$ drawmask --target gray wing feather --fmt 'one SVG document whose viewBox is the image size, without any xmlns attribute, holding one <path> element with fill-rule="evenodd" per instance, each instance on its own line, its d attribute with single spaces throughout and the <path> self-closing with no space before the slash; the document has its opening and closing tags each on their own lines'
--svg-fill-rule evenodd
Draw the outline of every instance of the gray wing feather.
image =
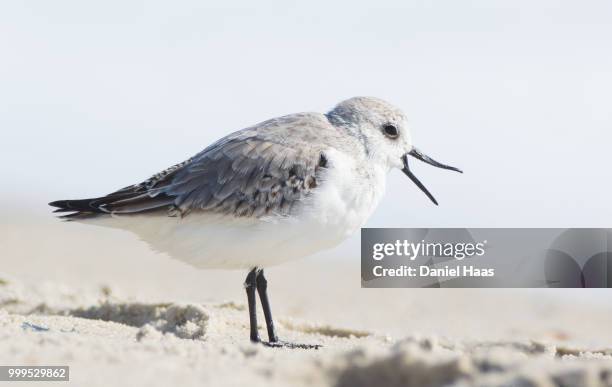
<svg viewBox="0 0 612 387">
<path fill-rule="evenodd" d="M 324 116 L 311 113 L 303 113 L 270 120 L 253 127 L 236 132 L 220 140 L 193 157 L 158 173 L 142 183 L 126 187 L 103 197 L 89 199 L 56 201 L 49 204 L 59 208 L 57 212 L 74 212 L 64 218 L 90 217 L 102 213 L 131 214 L 164 209 L 171 215 L 184 216 L 194 211 L 206 211 L 243 217 L 259 217 L 269 215 L 289 216 L 321 182 L 321 173 L 327 166 L 323 143 L 313 141 L 315 137 L 328 136 L 329 142 L 333 141 L 334 131 Z"/>
<path fill-rule="evenodd" d="M 175 198 L 172 206 L 183 215 L 195 210 L 211 211 L 240 216 L 259 216 L 271 214 L 282 215 L 289 215 L 293 207 L 311 193 L 317 186 L 320 174 L 322 152 L 312 147 L 295 148 L 265 140 L 255 138 L 244 141 L 238 138 L 209 148 L 196 157 L 177 174 L 162 192 Z"/>
</svg>

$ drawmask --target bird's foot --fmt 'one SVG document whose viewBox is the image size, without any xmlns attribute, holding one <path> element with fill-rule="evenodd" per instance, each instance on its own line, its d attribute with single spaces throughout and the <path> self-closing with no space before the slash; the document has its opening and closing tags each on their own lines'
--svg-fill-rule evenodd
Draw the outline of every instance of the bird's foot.
<svg viewBox="0 0 612 387">
<path fill-rule="evenodd" d="M 284 341 L 266 342 L 262 342 L 260 343 L 267 347 L 276 348 L 302 349 L 313 349 L 317 350 L 323 346 L 319 344 L 305 344 L 288 342 Z"/>
</svg>

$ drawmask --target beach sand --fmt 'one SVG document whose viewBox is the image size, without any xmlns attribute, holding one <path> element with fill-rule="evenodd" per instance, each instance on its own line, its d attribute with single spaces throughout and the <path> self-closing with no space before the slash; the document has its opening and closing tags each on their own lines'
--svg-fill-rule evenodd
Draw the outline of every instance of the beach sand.
<svg viewBox="0 0 612 387">
<path fill-rule="evenodd" d="M 152 251 L 128 233 L 61 222 L 48 216 L 6 217 L 0 228 L 2 251 L 0 274 L 0 365 L 70 365 L 70 385 L 81 386 L 201 386 L 287 386 L 325 385 L 334 386 L 441 386 L 612 386 L 612 305 L 605 302 L 605 289 L 593 294 L 594 301 L 573 291 L 502 289 L 360 289 L 359 258 L 336 257 L 329 253 L 266 270 L 273 310 L 281 339 L 301 343 L 324 345 L 318 350 L 268 348 L 248 342 L 248 319 L 243 288 L 244 272 L 218 271 L 199 271 Z M 259 331 L 265 339 L 265 325 Z"/>
</svg>

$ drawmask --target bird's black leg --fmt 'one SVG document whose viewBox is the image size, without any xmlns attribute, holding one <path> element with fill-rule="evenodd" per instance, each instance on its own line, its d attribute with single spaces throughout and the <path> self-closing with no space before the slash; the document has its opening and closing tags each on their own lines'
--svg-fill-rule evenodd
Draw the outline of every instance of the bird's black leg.
<svg viewBox="0 0 612 387">
<path fill-rule="evenodd" d="M 246 290 L 248 302 L 249 317 L 250 321 L 250 340 L 253 342 L 260 342 L 260 338 L 258 332 L 257 322 L 256 307 L 256 297 L 255 293 L 257 289 L 257 268 L 253 268 L 248 274 L 245 280 L 244 286 Z"/>
<path fill-rule="evenodd" d="M 257 274 L 257 280 L 256 278 L 257 287 L 257 291 L 259 295 L 265 319 L 266 323 L 269 341 L 270 343 L 274 343 L 278 342 L 278 338 L 276 334 L 270 305 L 267 293 L 267 281 L 264 275 L 263 268 Z"/>
<path fill-rule="evenodd" d="M 299 344 L 282 341 L 279 341 L 275 330 L 270 304 L 267 292 L 267 282 L 262 269 L 256 270 L 256 281 L 257 291 L 259 295 L 266 323 L 269 341 L 267 342 L 263 342 L 264 345 L 272 347 L 298 348 L 303 349 L 318 349 L 322 345 Z"/>
</svg>

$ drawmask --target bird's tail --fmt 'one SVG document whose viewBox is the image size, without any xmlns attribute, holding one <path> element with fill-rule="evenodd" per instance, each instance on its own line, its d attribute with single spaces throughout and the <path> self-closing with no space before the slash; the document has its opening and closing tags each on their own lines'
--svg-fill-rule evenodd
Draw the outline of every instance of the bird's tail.
<svg viewBox="0 0 612 387">
<path fill-rule="evenodd" d="M 67 200 L 61 200 L 50 202 L 49 205 L 57 208 L 52 212 L 57 213 L 65 213 L 59 217 L 66 220 L 79 219 L 94 217 L 109 212 L 103 210 L 100 206 L 100 201 L 104 198 L 91 198 L 89 199 Z"/>
<path fill-rule="evenodd" d="M 68 220 L 89 218 L 99 216 L 105 214 L 134 214 L 163 209 L 168 209 L 172 206 L 173 198 L 165 194 L 160 194 L 154 195 L 138 186 L 133 186 L 102 197 L 86 199 L 52 201 L 49 205 L 57 208 L 53 213 L 67 213 L 59 217 Z"/>
</svg>

